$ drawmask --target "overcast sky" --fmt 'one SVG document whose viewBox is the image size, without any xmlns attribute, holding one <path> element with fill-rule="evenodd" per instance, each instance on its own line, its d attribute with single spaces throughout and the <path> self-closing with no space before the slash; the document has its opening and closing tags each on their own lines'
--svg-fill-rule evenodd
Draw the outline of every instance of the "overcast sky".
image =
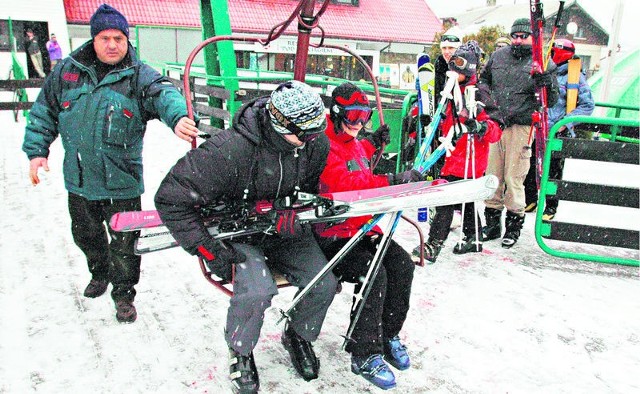
<svg viewBox="0 0 640 394">
<path fill-rule="evenodd" d="M 638 46 L 638 37 L 640 34 L 640 28 L 637 22 L 637 17 L 640 13 L 640 2 L 629 0 L 621 0 L 624 8 L 619 40 L 623 46 L 632 47 Z M 607 32 L 612 33 L 612 24 L 616 1 L 590 0 L 578 0 L 578 2 Z M 455 1 L 447 0 L 425 0 L 438 17 L 443 17 L 455 15 L 469 9 L 482 6 L 486 4 L 486 0 L 459 0 Z M 527 0 L 497 0 L 497 4 L 529 3 Z M 556 10 L 546 10 L 547 15 Z M 569 4 L 573 0 L 567 0 L 565 4 Z"/>
</svg>

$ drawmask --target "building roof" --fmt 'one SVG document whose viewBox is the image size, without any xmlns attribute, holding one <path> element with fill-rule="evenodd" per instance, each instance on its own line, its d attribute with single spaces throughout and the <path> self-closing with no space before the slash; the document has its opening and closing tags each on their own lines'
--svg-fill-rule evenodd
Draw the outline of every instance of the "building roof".
<svg viewBox="0 0 640 394">
<path fill-rule="evenodd" d="M 502 25 L 508 33 L 512 24 L 518 18 L 530 18 L 529 3 L 520 3 L 518 4 L 507 4 L 492 6 L 488 6 L 475 8 L 454 16 L 459 26 L 464 31 L 465 35 L 477 33 L 482 26 L 491 26 Z M 589 22 L 597 30 L 606 35 L 608 33 L 576 1 L 565 3 L 565 14 L 570 7 L 574 7 L 589 18 Z M 545 19 L 549 22 L 554 20 L 558 10 L 558 1 L 544 1 L 542 2 Z"/>
<path fill-rule="evenodd" d="M 432 43 L 436 33 L 441 31 L 442 23 L 424 0 L 365 0 L 359 2 L 359 6 L 331 4 L 320 20 L 320 26 L 324 29 L 326 37 L 354 39 L 368 41 L 427 44 Z M 190 27 L 201 27 L 199 0 L 108 0 L 109 4 L 124 14 L 131 26 L 140 25 L 156 25 Z M 236 33 L 268 33 L 274 25 L 287 19 L 300 0 L 229 0 L 228 5 L 232 30 Z M 103 0 L 63 0 L 68 24 L 88 24 L 91 16 Z M 296 21 L 286 32 L 293 35 L 297 34 Z M 316 13 L 320 6 L 319 2 L 316 6 Z M 314 30 L 313 35 L 317 34 L 318 30 Z"/>
<path fill-rule="evenodd" d="M 465 34 L 472 34 L 476 33 L 484 26 L 491 26 L 502 25 L 508 33 L 514 21 L 519 18 L 530 18 L 529 3 L 520 3 L 518 4 L 506 4 L 491 6 L 487 6 L 475 8 L 454 16 L 460 26 L 463 30 Z M 552 13 L 556 13 L 558 5 L 558 1 L 543 1 L 543 8 L 546 19 Z"/>
</svg>

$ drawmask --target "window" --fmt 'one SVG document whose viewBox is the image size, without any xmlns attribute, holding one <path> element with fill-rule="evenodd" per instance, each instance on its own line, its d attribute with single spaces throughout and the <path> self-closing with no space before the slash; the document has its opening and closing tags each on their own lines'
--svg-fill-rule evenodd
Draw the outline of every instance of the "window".
<svg viewBox="0 0 640 394">
<path fill-rule="evenodd" d="M 350 56 L 343 56 L 309 55 L 307 61 L 306 73 L 341 78 L 351 80 L 364 80 L 368 81 L 370 78 L 366 71 L 356 59 Z M 256 53 L 248 51 L 236 51 L 237 67 L 251 70 L 293 72 L 295 64 L 295 55 L 282 53 Z M 365 60 L 371 68 L 373 64 L 373 56 L 364 56 Z"/>
</svg>

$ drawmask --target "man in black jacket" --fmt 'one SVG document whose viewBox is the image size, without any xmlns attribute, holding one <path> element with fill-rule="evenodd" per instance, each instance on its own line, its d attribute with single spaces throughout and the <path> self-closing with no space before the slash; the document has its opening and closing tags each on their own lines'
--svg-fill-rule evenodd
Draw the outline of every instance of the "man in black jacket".
<svg viewBox="0 0 640 394">
<path fill-rule="evenodd" d="M 502 242 L 503 247 L 510 248 L 517 242 L 524 222 L 525 194 L 523 183 L 530 165 L 532 135 L 530 139 L 532 114 L 539 106 L 535 93 L 537 87 L 547 86 L 548 107 L 554 106 L 558 98 L 558 85 L 556 80 L 554 63 L 550 62 L 547 70 L 543 73 L 530 74 L 532 67 L 532 42 L 530 22 L 526 17 L 515 20 L 511 29 L 511 45 L 495 50 L 481 72 L 478 87 L 484 95 L 482 99 L 487 105 L 486 109 L 491 118 L 502 121 L 504 128 L 501 140 L 497 143 L 491 145 L 486 173 L 497 176 L 500 183 L 494 195 L 486 201 L 485 215 L 486 225 L 483 229 L 483 239 L 486 241 L 499 238 L 502 234 L 501 218 L 503 207 L 507 208 L 505 224 L 506 229 Z"/>
<path fill-rule="evenodd" d="M 259 200 L 273 200 L 295 195 L 299 192 L 317 193 L 320 174 L 324 168 L 330 146 L 324 131 L 326 124 L 322 99 L 305 83 L 290 81 L 279 86 L 271 95 L 245 104 L 235 115 L 232 127 L 214 136 L 178 161 L 160 185 L 155 198 L 156 206 L 163 221 L 181 246 L 190 254 L 202 257 L 213 272 L 221 278 L 228 279 L 235 264 L 234 291 L 228 311 L 225 335 L 231 358 L 230 375 L 236 392 L 248 393 L 258 391 L 259 381 L 252 352 L 258 340 L 264 314 L 277 290 L 270 271 L 277 268 L 294 286 L 305 287 L 327 262 L 308 225 L 302 227 L 291 212 L 284 212 L 274 234 L 231 242 L 221 242 L 212 238 L 205 228 L 198 208 L 221 200 L 229 203 L 254 205 Z M 281 340 L 291 355 L 294 366 L 306 381 L 317 378 L 319 363 L 310 344 L 318 337 L 328 308 L 336 291 L 337 279 L 330 273 L 293 309 Z"/>
</svg>

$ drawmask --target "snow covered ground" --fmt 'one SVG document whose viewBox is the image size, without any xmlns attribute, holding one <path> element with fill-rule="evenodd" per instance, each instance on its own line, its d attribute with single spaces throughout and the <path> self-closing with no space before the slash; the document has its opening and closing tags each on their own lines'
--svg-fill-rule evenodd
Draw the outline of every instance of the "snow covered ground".
<svg viewBox="0 0 640 394">
<path fill-rule="evenodd" d="M 61 171 L 62 147 L 56 140 L 49 162 L 52 171 L 41 176 L 42 184 L 33 188 L 28 181 L 28 161 L 20 149 L 25 121 L 15 124 L 8 111 L 0 112 L 2 141 L 0 149 L 1 204 L 0 255 L 0 393 L 76 393 L 219 393 L 231 391 L 227 376 L 227 349 L 222 334 L 228 299 L 202 278 L 195 260 L 178 248 L 143 256 L 141 281 L 137 288 L 138 320 L 133 324 L 117 324 L 109 295 L 94 300 L 81 297 L 89 278 L 85 260 L 71 238 Z M 396 373 L 399 393 L 628 393 L 640 391 L 640 287 L 637 268 L 584 262 L 550 257 L 535 244 L 532 214 L 528 214 L 521 240 L 511 251 L 500 248 L 499 241 L 486 242 L 483 254 L 456 256 L 451 251 L 458 234 L 452 232 L 436 264 L 417 269 L 413 286 L 411 311 L 401 335 L 412 355 L 412 369 Z M 254 351 L 263 393 L 310 393 L 375 392 L 380 391 L 349 371 L 349 355 L 339 350 L 346 330 L 353 286 L 347 285 L 334 301 L 315 349 L 322 363 L 320 378 L 307 383 L 297 376 L 280 341 L 279 309 L 291 299 L 295 289 L 283 288 L 267 312 L 261 340 Z M 145 143 L 145 208 L 152 209 L 152 196 L 165 172 L 189 147 L 158 122 L 151 125 Z M 395 238 L 410 251 L 417 243 L 416 232 L 403 222 Z M 637 228 L 639 221 L 630 214 L 605 219 Z M 623 251 L 625 257 L 638 259 L 638 251 Z M 575 250 L 588 251 L 594 248 L 577 244 Z M 561 208 L 559 214 L 569 215 L 571 210 Z"/>
</svg>

